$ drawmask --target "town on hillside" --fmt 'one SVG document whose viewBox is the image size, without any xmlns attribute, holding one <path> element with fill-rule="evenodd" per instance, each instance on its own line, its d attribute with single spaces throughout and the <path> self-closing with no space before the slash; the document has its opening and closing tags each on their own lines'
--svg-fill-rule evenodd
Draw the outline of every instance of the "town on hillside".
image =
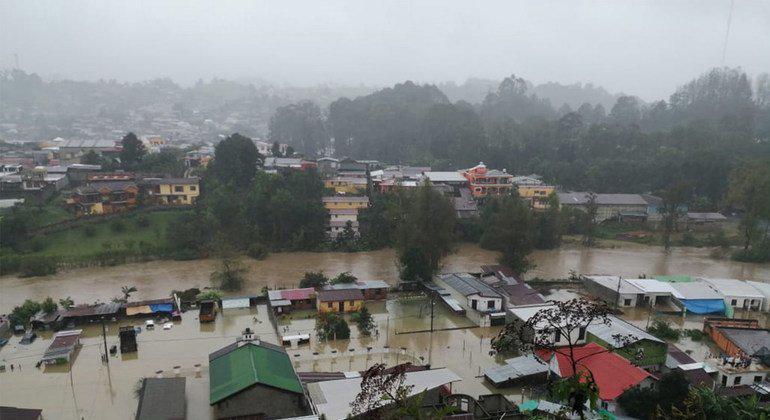
<svg viewBox="0 0 770 420">
<path fill-rule="evenodd" d="M 420 1 L 0 0 L 0 420 L 770 420 L 770 2 L 742 0 L 632 1 Z"/>
</svg>

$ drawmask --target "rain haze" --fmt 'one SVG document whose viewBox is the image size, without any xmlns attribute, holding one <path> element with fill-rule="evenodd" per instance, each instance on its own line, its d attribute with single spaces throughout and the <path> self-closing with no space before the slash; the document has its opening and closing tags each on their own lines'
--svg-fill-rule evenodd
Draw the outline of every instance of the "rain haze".
<svg viewBox="0 0 770 420">
<path fill-rule="evenodd" d="M 463 1 L 399 1 L 377 2 L 345 1 L 238 1 L 216 2 L 182 1 L 155 2 L 89 1 L 2 1 L 0 17 L 0 68 L 18 67 L 53 79 L 140 81 L 164 76 L 183 84 L 216 77 L 239 80 L 264 80 L 276 83 L 302 86 L 325 84 L 388 86 L 406 80 L 426 83 L 452 81 L 460 83 L 471 76 L 497 80 L 514 73 L 534 82 L 593 83 L 614 93 L 626 92 L 648 101 L 667 97 L 676 87 L 715 66 L 740 67 L 750 75 L 770 70 L 770 1 L 737 0 L 727 0 L 706 1 L 498 1 L 471 6 Z"/>
</svg>

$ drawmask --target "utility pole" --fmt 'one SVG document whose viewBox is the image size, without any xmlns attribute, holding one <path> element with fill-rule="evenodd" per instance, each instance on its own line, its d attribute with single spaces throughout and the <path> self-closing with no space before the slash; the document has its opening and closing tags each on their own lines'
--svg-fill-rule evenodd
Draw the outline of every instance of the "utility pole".
<svg viewBox="0 0 770 420">
<path fill-rule="evenodd" d="M 616 305 L 616 309 L 619 309 L 621 296 L 620 294 L 621 284 L 623 280 L 619 275 L 618 280 L 617 292 Z"/>
<path fill-rule="evenodd" d="M 105 363 L 109 365 L 109 360 L 107 344 L 106 339 L 106 329 L 104 317 L 103 315 L 101 318 L 102 331 L 104 347 L 104 353 Z"/>
<path fill-rule="evenodd" d="M 432 333 L 434 330 L 434 303 L 435 293 L 431 291 L 430 310 L 430 332 Z"/>
</svg>

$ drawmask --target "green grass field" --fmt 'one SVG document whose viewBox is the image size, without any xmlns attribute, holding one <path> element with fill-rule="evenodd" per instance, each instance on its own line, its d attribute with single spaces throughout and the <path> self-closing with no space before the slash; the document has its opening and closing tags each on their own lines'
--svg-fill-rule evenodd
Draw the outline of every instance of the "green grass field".
<svg viewBox="0 0 770 420">
<path fill-rule="evenodd" d="M 116 248 L 136 247 L 140 241 L 163 247 L 166 243 L 166 229 L 170 222 L 180 216 L 183 212 L 177 211 L 165 211 L 139 214 L 128 214 L 117 219 L 88 223 L 78 227 L 63 231 L 36 237 L 30 239 L 26 247 L 31 251 L 29 255 L 34 255 L 55 257 L 70 256 L 85 256 L 97 254 L 111 247 Z M 138 222 L 140 216 L 145 217 L 149 222 L 149 226 L 140 226 Z M 123 229 L 115 229 L 116 221 L 123 225 Z"/>
</svg>

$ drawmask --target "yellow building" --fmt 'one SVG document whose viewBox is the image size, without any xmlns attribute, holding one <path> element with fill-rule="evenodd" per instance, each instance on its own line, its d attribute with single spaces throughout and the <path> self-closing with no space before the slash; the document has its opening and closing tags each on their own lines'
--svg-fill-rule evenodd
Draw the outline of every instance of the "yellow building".
<svg viewBox="0 0 770 420">
<path fill-rule="evenodd" d="M 192 205 L 200 194 L 199 178 L 195 178 L 159 178 L 145 179 L 144 183 L 146 187 L 145 191 L 148 201 L 153 204 L 160 205 Z"/>
<path fill-rule="evenodd" d="M 368 207 L 369 203 L 368 197 L 364 196 L 328 196 L 322 198 L 324 206 L 327 210 L 358 209 L 363 209 Z"/>
<path fill-rule="evenodd" d="M 339 194 L 353 194 L 365 192 L 367 185 L 367 181 L 365 178 L 349 177 L 336 177 L 324 180 L 324 188 L 332 189 Z"/>
<path fill-rule="evenodd" d="M 518 185 L 517 189 L 519 196 L 530 201 L 533 209 L 540 210 L 547 209 L 548 205 L 548 198 L 555 190 L 555 186 L 541 185 Z"/>
<path fill-rule="evenodd" d="M 346 313 L 359 311 L 363 308 L 364 300 L 364 296 L 360 289 L 335 289 L 331 290 L 320 290 L 317 294 L 317 308 L 319 313 L 335 312 Z"/>
</svg>

